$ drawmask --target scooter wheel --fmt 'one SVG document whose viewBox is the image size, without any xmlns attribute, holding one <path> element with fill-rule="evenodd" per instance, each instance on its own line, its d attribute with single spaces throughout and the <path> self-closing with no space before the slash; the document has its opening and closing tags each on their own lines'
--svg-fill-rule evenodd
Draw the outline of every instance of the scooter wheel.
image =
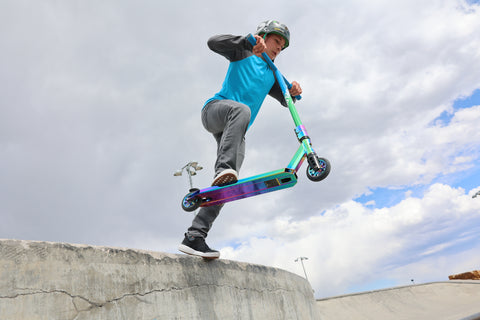
<svg viewBox="0 0 480 320">
<path fill-rule="evenodd" d="M 196 197 L 193 197 L 192 199 L 192 194 L 197 192 L 198 190 L 199 189 L 194 190 L 192 189 L 190 193 L 188 193 L 182 200 L 182 204 L 181 202 L 182 209 L 188 212 L 190 212 L 194 211 L 199 207 L 201 203 L 200 198 Z"/>
<path fill-rule="evenodd" d="M 330 163 L 327 159 L 323 158 L 318 158 L 318 163 L 319 161 L 320 166 L 319 170 L 316 170 L 309 165 L 307 168 L 306 173 L 308 178 L 312 181 L 318 182 L 326 178 L 330 172 L 331 167 Z"/>
</svg>

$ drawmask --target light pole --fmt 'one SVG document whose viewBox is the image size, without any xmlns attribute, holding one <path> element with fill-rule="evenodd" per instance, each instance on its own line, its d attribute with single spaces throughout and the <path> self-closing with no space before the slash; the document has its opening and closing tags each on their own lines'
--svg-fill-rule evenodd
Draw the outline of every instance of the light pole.
<svg viewBox="0 0 480 320">
<path fill-rule="evenodd" d="M 309 282 L 306 271 L 304 265 L 303 260 L 308 260 L 308 258 L 306 257 L 298 257 L 298 258 L 294 260 L 294 262 L 298 262 L 298 260 L 300 260 L 305 276 L 306 280 Z"/>
<path fill-rule="evenodd" d="M 180 169 L 179 169 L 174 172 L 174 176 L 182 176 L 182 172 L 185 170 L 188 176 L 189 180 L 190 190 L 193 189 L 192 176 L 196 175 L 196 172 L 203 169 L 203 167 L 199 166 L 197 161 L 192 161 L 188 163 Z"/>
<path fill-rule="evenodd" d="M 472 197 L 473 198 L 477 198 L 475 197 L 480 196 L 480 191 L 476 192 Z"/>
</svg>

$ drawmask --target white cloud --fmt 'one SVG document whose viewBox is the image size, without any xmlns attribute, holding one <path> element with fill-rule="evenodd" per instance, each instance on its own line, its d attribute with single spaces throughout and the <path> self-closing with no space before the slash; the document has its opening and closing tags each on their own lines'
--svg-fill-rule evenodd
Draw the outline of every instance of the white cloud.
<svg viewBox="0 0 480 320">
<path fill-rule="evenodd" d="M 460 267 L 475 268 L 479 261 L 469 255 L 471 247 L 479 249 L 480 202 L 473 199 L 460 188 L 456 189 L 442 184 L 433 184 L 421 198 L 408 197 L 394 207 L 379 209 L 372 209 L 352 201 L 344 203 L 319 215 L 300 220 L 286 219 L 277 219 L 262 238 L 252 237 L 235 248 L 227 247 L 222 249 L 222 255 L 229 259 L 245 259 L 284 268 L 288 265 L 288 270 L 303 275 L 303 270 L 293 263 L 294 259 L 304 255 L 310 259 L 305 262 L 308 276 L 318 296 L 340 295 L 353 286 L 357 286 L 381 279 L 391 279 L 399 285 L 405 284 L 411 277 L 423 282 L 445 280 Z M 443 264 L 426 273 L 423 269 L 434 261 L 440 259 L 444 260 Z M 404 273 L 405 266 L 409 266 L 409 273 Z"/>
</svg>

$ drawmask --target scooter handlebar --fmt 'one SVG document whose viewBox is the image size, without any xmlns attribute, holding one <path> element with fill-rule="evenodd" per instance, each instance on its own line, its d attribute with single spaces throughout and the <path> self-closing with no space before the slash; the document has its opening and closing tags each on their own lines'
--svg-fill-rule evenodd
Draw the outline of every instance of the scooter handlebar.
<svg viewBox="0 0 480 320">
<path fill-rule="evenodd" d="M 268 55 L 264 52 L 263 51 L 262 55 L 268 64 L 272 69 L 274 71 L 278 70 Z M 257 44 L 257 40 L 256 39 L 252 34 L 248 34 L 247 36 L 247 40 L 254 46 Z M 282 75 L 284 81 L 288 89 L 290 89 L 292 88 L 292 84 Z M 301 95 L 296 95 L 295 98 L 296 100 L 300 100 L 301 99 Z M 280 81 L 279 78 L 278 81 Z"/>
</svg>

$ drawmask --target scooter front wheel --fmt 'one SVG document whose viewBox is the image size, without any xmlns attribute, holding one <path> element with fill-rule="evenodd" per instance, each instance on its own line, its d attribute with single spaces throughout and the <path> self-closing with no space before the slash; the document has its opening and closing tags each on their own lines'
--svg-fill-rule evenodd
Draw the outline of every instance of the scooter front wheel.
<svg viewBox="0 0 480 320">
<path fill-rule="evenodd" d="M 181 205 L 183 210 L 190 212 L 194 211 L 199 207 L 201 203 L 200 198 L 194 196 L 192 197 L 193 194 L 198 192 L 200 190 L 198 189 L 192 189 L 182 200 L 182 201 Z"/>
<path fill-rule="evenodd" d="M 306 173 L 308 178 L 312 181 L 318 182 L 326 178 L 330 172 L 331 167 L 330 163 L 327 159 L 323 158 L 317 158 L 320 166 L 317 170 L 317 168 L 313 168 L 309 165 L 307 168 Z"/>
</svg>

